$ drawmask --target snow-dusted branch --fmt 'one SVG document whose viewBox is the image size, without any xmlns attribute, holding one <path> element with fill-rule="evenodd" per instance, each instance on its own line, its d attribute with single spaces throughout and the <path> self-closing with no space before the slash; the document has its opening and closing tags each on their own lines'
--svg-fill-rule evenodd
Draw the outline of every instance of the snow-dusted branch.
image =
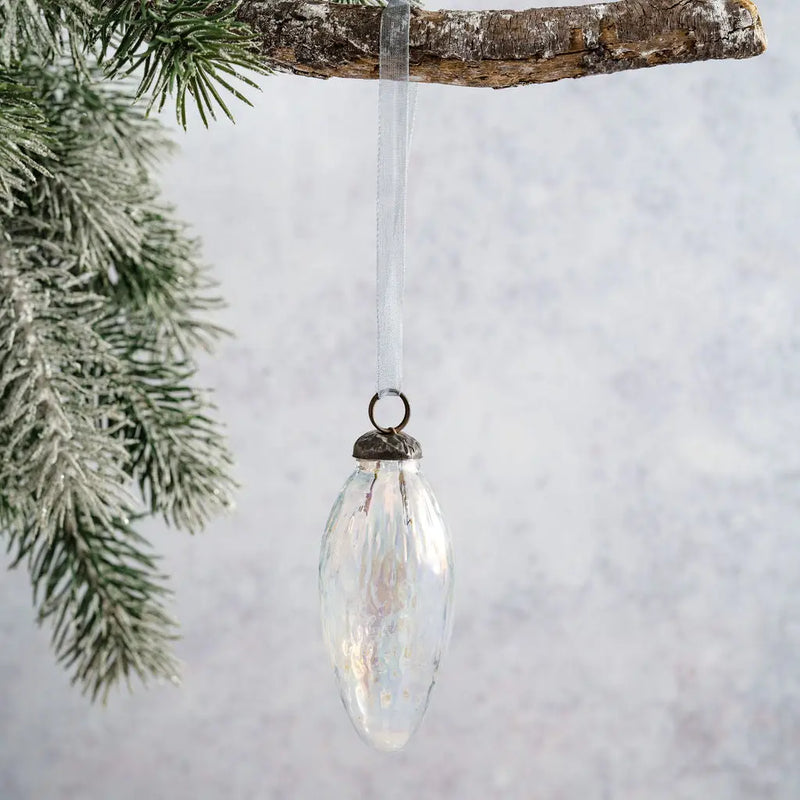
<svg viewBox="0 0 800 800">
<path fill-rule="evenodd" d="M 767 44 L 758 10 L 752 0 L 621 0 L 617 2 L 574 7 L 539 8 L 522 11 L 431 11 L 413 8 L 410 35 L 411 79 L 433 83 L 500 88 L 608 73 L 629 69 L 712 59 L 745 58 L 762 54 Z M 244 0 L 236 15 L 255 30 L 266 66 L 311 77 L 377 78 L 380 7 L 317 2 L 313 0 Z"/>
</svg>

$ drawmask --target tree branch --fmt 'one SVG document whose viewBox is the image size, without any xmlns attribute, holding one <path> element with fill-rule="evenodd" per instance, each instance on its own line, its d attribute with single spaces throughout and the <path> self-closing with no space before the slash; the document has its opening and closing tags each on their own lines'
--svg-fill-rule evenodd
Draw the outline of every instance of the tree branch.
<svg viewBox="0 0 800 800">
<path fill-rule="evenodd" d="M 621 0 L 617 2 L 576 7 L 540 8 L 518 11 L 428 11 L 412 7 L 410 35 L 411 79 L 420 82 L 499 88 L 610 73 L 629 69 L 713 59 L 744 58 L 760 55 L 766 48 L 766 39 L 758 11 L 752 0 Z M 307 0 L 244 0 L 236 15 L 254 29 L 267 67 L 313 77 L 377 78 L 380 7 L 347 5 Z"/>
</svg>

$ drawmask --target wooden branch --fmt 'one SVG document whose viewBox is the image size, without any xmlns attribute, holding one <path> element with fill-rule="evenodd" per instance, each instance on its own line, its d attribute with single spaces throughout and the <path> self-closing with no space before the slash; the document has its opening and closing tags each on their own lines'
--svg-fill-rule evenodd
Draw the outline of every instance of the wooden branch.
<svg viewBox="0 0 800 800">
<path fill-rule="evenodd" d="M 744 58 L 760 55 L 766 48 L 766 39 L 758 11 L 752 0 L 622 0 L 618 2 L 575 7 L 541 8 L 519 11 L 428 11 L 413 7 L 410 32 L 411 79 L 422 82 L 498 88 L 609 73 L 630 69 L 711 59 Z M 244 0 L 237 15 L 257 32 L 265 63 L 272 68 L 312 77 L 377 78 L 380 7 L 346 5 L 308 0 Z"/>
</svg>

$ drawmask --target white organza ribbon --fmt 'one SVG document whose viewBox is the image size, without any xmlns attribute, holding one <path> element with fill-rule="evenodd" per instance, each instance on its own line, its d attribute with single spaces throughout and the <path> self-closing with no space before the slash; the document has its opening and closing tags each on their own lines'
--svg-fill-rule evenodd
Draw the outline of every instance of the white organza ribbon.
<svg viewBox="0 0 800 800">
<path fill-rule="evenodd" d="M 409 84 L 409 36 L 410 8 L 408 0 L 390 0 L 381 15 L 379 68 L 379 101 L 377 186 L 377 391 L 380 396 L 400 393 L 402 380 L 403 332 L 402 310 L 404 286 L 407 170 L 416 87 Z"/>
</svg>

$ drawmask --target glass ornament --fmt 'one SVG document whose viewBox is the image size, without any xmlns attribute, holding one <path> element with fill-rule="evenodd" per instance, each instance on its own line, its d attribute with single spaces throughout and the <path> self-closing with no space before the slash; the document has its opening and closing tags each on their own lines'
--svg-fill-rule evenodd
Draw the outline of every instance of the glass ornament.
<svg viewBox="0 0 800 800">
<path fill-rule="evenodd" d="M 421 448 L 415 439 L 394 429 L 372 431 L 359 438 L 353 449 L 358 466 L 346 482 L 330 513 L 321 546 L 319 581 L 323 635 L 331 659 L 343 703 L 361 739 L 381 751 L 395 751 L 403 748 L 419 725 L 426 710 L 442 655 L 448 643 L 452 624 L 453 562 L 451 541 L 433 491 L 420 469 Z"/>
</svg>

